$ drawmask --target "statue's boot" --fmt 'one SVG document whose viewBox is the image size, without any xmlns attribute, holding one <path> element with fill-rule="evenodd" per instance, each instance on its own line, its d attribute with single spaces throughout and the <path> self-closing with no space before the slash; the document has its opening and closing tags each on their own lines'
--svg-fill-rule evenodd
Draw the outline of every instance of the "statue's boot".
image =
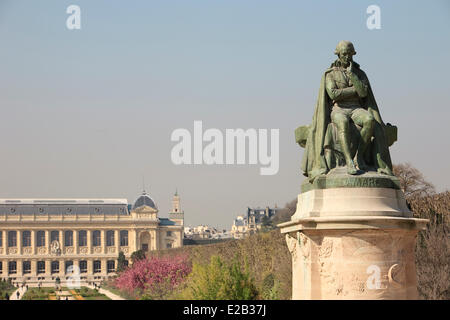
<svg viewBox="0 0 450 320">
<path fill-rule="evenodd" d="M 347 162 L 347 173 L 351 175 L 356 175 L 358 172 L 357 168 L 356 168 L 352 159 L 348 159 Z"/>
</svg>

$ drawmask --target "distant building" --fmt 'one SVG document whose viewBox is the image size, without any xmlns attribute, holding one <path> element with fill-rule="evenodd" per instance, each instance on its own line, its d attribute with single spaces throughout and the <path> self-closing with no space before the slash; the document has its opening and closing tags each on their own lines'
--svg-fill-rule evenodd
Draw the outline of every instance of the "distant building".
<svg viewBox="0 0 450 320">
<path fill-rule="evenodd" d="M 177 192 L 173 198 L 172 209 L 168 218 L 158 217 L 158 209 L 154 200 L 144 191 L 131 206 L 126 199 L 0 199 L 0 278 L 7 279 L 17 282 L 53 284 L 58 277 L 63 284 L 73 275 L 68 271 L 77 267 L 82 282 L 101 280 L 115 274 L 119 252 L 123 252 L 128 262 L 133 252 L 141 249 L 145 251 L 179 247 L 183 245 L 184 214 L 180 207 L 180 200 Z"/>
<path fill-rule="evenodd" d="M 231 234 L 232 238 L 237 239 L 241 239 L 245 237 L 248 233 L 248 224 L 247 217 L 242 216 L 238 216 L 233 222 L 233 224 L 231 228 Z"/>
<path fill-rule="evenodd" d="M 276 204 L 274 208 L 269 208 L 268 206 L 264 208 L 252 208 L 248 207 L 247 210 L 247 216 L 248 232 L 249 234 L 253 234 L 257 232 L 262 226 L 265 221 L 270 221 L 279 209 L 278 210 Z"/>
<path fill-rule="evenodd" d="M 269 222 L 275 215 L 279 209 L 278 209 L 276 204 L 274 208 L 267 207 L 263 208 L 252 208 L 248 207 L 246 215 L 242 216 L 238 216 L 233 222 L 231 230 L 231 236 L 235 239 L 241 239 L 248 235 L 256 233 L 263 225 L 265 221 Z"/>
<path fill-rule="evenodd" d="M 185 238 L 197 240 L 202 239 L 211 239 L 219 232 L 216 228 L 205 225 L 198 225 L 200 226 L 192 227 L 185 227 L 184 230 L 185 234 Z"/>
</svg>

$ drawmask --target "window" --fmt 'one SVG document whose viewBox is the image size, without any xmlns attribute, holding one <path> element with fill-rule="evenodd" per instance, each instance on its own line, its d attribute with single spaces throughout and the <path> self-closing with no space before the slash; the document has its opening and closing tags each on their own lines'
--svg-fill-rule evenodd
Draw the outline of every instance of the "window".
<svg viewBox="0 0 450 320">
<path fill-rule="evenodd" d="M 0 261 L 0 273 L 2 273 L 2 268 L 3 266 L 2 261 Z"/>
<path fill-rule="evenodd" d="M 97 260 L 96 259 L 93 263 L 94 270 L 92 271 L 95 273 L 100 273 L 101 271 L 101 261 Z"/>
<path fill-rule="evenodd" d="M 120 246 L 128 246 L 128 232 L 127 230 L 124 230 L 120 231 Z"/>
<path fill-rule="evenodd" d="M 64 241 L 65 246 L 73 246 L 73 231 L 65 231 L 64 236 L 64 237 L 65 243 Z"/>
<path fill-rule="evenodd" d="M 3 235 L 1 230 L 0 232 L 0 247 L 4 246 L 3 245 Z"/>
<path fill-rule="evenodd" d="M 100 246 L 101 244 L 101 235 L 99 230 L 94 230 L 92 234 L 92 240 L 93 246 Z"/>
<path fill-rule="evenodd" d="M 112 273 L 115 272 L 115 262 L 114 260 L 111 260 L 107 261 L 107 271 L 108 273 Z"/>
<path fill-rule="evenodd" d="M 17 272 L 17 262 L 15 261 L 10 261 L 8 264 L 8 273 L 11 274 L 16 274 Z"/>
<path fill-rule="evenodd" d="M 172 231 L 167 231 L 166 235 L 170 237 L 171 235 L 172 237 Z"/>
<path fill-rule="evenodd" d="M 81 261 L 79 261 L 80 274 L 81 273 L 86 273 L 87 271 L 87 261 L 83 260 Z"/>
<path fill-rule="evenodd" d="M 78 233 L 79 240 L 78 245 L 81 246 L 87 246 L 87 231 L 85 230 L 80 230 Z"/>
<path fill-rule="evenodd" d="M 31 273 L 31 262 L 29 261 L 23 261 L 22 270 L 23 268 L 23 274 L 27 274 Z"/>
<path fill-rule="evenodd" d="M 112 230 L 108 230 L 106 234 L 107 244 L 107 246 L 114 246 L 114 231 Z"/>
<path fill-rule="evenodd" d="M 45 232 L 43 231 L 37 231 L 36 236 L 36 245 L 37 247 L 41 247 L 45 246 Z"/>
<path fill-rule="evenodd" d="M 167 243 L 166 246 L 166 248 L 172 248 L 172 243 Z"/>
<path fill-rule="evenodd" d="M 73 261 L 65 261 L 65 273 L 69 273 L 73 272 Z"/>
<path fill-rule="evenodd" d="M 54 231 L 56 230 L 52 231 L 51 232 L 51 237 L 50 235 L 51 241 L 51 242 L 56 241 L 60 242 L 59 241 L 59 231 Z"/>
<path fill-rule="evenodd" d="M 22 246 L 25 247 L 30 247 L 31 245 L 31 232 L 29 231 L 23 231 L 22 236 Z"/>
<path fill-rule="evenodd" d="M 41 274 L 45 273 L 45 261 L 38 261 L 37 264 L 37 274 Z"/>
<path fill-rule="evenodd" d="M 52 261 L 51 264 L 51 272 L 52 274 L 56 273 L 59 273 L 59 263 L 60 265 L 59 261 Z"/>
<path fill-rule="evenodd" d="M 17 245 L 17 232 L 15 231 L 9 231 L 8 234 L 8 246 L 11 247 L 16 247 Z"/>
</svg>

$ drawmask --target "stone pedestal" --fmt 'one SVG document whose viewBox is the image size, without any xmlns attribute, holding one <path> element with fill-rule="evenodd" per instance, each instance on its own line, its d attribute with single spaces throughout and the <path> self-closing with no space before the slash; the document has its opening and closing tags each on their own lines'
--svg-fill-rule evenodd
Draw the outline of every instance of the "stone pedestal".
<svg viewBox="0 0 450 320">
<path fill-rule="evenodd" d="M 397 182 L 395 177 L 371 175 L 351 176 L 341 174 L 338 178 L 338 182 L 331 180 L 321 185 L 302 185 L 303 192 L 298 197 L 297 210 L 290 221 L 279 225 L 281 232 L 286 234 L 287 243 L 292 256 L 293 275 L 292 282 L 292 299 L 418 299 L 414 251 L 417 232 L 425 228 L 426 219 L 414 219 L 406 204 L 402 191 L 397 188 Z M 338 186 L 346 178 L 350 187 Z M 392 179 L 392 184 L 388 183 L 385 179 Z"/>
</svg>

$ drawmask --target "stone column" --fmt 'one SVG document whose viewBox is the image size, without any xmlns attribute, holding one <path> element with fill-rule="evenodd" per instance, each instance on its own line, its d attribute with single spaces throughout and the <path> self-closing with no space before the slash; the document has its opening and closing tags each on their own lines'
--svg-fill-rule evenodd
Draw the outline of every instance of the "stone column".
<svg viewBox="0 0 450 320">
<path fill-rule="evenodd" d="M 104 229 L 102 229 L 101 232 L 101 253 L 104 254 L 106 253 L 106 237 L 105 233 L 106 233 Z"/>
<path fill-rule="evenodd" d="M 61 280 L 61 283 L 65 278 L 65 263 L 64 259 L 59 259 L 59 276 Z"/>
<path fill-rule="evenodd" d="M 65 242 L 63 241 L 65 241 L 64 236 L 64 230 L 60 230 L 59 233 L 59 239 L 61 254 L 64 254 L 64 246 Z"/>
<path fill-rule="evenodd" d="M 7 246 L 8 248 L 7 243 L 7 232 L 8 232 L 7 230 L 3 230 L 2 233 L 2 242 L 3 254 L 7 255 L 8 253 Z"/>
<path fill-rule="evenodd" d="M 87 229 L 86 233 L 87 235 L 87 242 L 88 254 L 92 254 L 92 233 L 90 229 Z M 89 267 L 89 262 L 88 265 Z"/>
<path fill-rule="evenodd" d="M 22 230 L 18 230 L 17 233 L 17 251 L 20 256 L 22 253 Z"/>
<path fill-rule="evenodd" d="M 51 277 L 51 260 L 47 259 L 45 261 L 45 276 L 47 277 Z"/>
<path fill-rule="evenodd" d="M 17 277 L 19 277 L 23 276 L 23 261 L 20 259 L 15 260 L 17 261 Z"/>
<path fill-rule="evenodd" d="M 36 234 L 35 230 L 32 230 L 30 231 L 31 235 L 31 254 L 34 255 L 36 254 Z"/>
<path fill-rule="evenodd" d="M 136 229 L 132 229 L 131 232 L 132 237 L 132 241 L 131 242 L 129 238 L 129 251 L 130 255 L 131 253 L 136 251 L 140 249 L 139 246 L 139 241 L 138 237 L 139 235 L 139 231 Z"/>
<path fill-rule="evenodd" d="M 87 275 L 92 277 L 93 275 L 93 260 L 91 259 L 87 259 Z"/>
<path fill-rule="evenodd" d="M 80 260 L 76 259 L 71 260 L 73 261 L 74 271 L 75 269 L 75 267 L 77 267 L 79 271 L 79 261 Z"/>
<path fill-rule="evenodd" d="M 47 228 L 47 230 L 45 230 L 45 242 L 46 240 L 45 245 L 47 254 L 50 254 L 50 247 L 51 243 L 50 243 L 51 241 L 50 236 L 50 232 Z"/>
<path fill-rule="evenodd" d="M 11 260 L 3 260 L 3 265 L 4 263 L 3 270 L 3 275 L 6 277 L 8 277 L 9 273 L 9 261 Z"/>
<path fill-rule="evenodd" d="M 292 216 L 291 221 L 279 225 L 282 233 L 286 234 L 286 240 L 292 256 L 292 299 L 418 299 L 414 251 L 417 232 L 425 228 L 426 219 L 412 219 L 412 213 L 408 210 L 402 192 L 394 188 L 356 187 L 328 188 L 308 190 L 299 195 L 296 213 Z"/>
<path fill-rule="evenodd" d="M 36 259 L 32 259 L 30 260 L 31 268 L 31 272 L 30 276 L 32 277 L 36 277 L 37 275 L 37 261 Z"/>
<path fill-rule="evenodd" d="M 120 250 L 120 239 L 119 230 L 115 229 L 117 230 L 114 230 L 114 241 L 116 242 L 114 242 L 116 250 L 116 254 L 117 256 Z"/>
<path fill-rule="evenodd" d="M 107 274 L 107 259 L 103 258 L 102 260 L 101 258 L 101 274 L 102 276 L 106 276 Z"/>
<path fill-rule="evenodd" d="M 78 230 L 74 229 L 73 232 L 73 241 L 74 253 L 75 255 L 78 254 L 79 250 L 78 249 Z"/>
<path fill-rule="evenodd" d="M 160 247 L 158 233 L 156 229 L 152 229 L 150 232 L 151 238 L 151 246 L 150 250 L 154 250 L 163 249 L 161 248 Z"/>
</svg>

